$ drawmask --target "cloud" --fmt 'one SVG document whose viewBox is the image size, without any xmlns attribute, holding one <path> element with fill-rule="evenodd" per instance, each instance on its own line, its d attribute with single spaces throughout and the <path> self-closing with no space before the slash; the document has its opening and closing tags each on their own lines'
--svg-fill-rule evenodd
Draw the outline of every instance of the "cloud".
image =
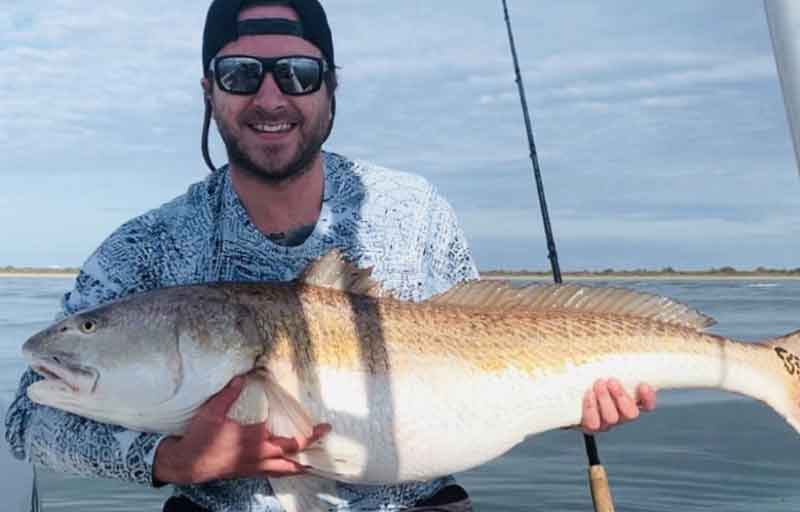
<svg viewBox="0 0 800 512">
<path fill-rule="evenodd" d="M 573 105 L 580 110 L 584 110 L 596 114 L 607 114 L 611 111 L 613 107 L 611 103 L 607 102 L 597 101 L 579 101 Z"/>
<path fill-rule="evenodd" d="M 669 90 L 691 90 L 706 85 L 717 85 L 775 79 L 776 73 L 774 63 L 769 56 L 757 56 L 742 59 L 741 56 L 717 57 L 714 63 L 701 69 L 695 68 L 684 69 L 675 71 L 629 70 L 627 74 L 634 77 L 618 74 L 608 79 L 590 80 L 586 78 L 553 89 L 550 95 L 556 99 L 569 99 L 582 100 L 631 95 L 651 94 L 658 91 Z"/>
<path fill-rule="evenodd" d="M 480 96 L 478 102 L 481 105 L 487 105 L 501 103 L 514 103 L 519 102 L 519 97 L 517 94 L 510 92 L 503 92 L 505 93 L 493 94 L 485 94 Z"/>
<path fill-rule="evenodd" d="M 663 108 L 672 108 L 683 109 L 701 101 L 701 97 L 697 95 L 678 95 L 674 96 L 656 96 L 646 97 L 639 100 L 639 104 L 644 107 Z"/>
</svg>

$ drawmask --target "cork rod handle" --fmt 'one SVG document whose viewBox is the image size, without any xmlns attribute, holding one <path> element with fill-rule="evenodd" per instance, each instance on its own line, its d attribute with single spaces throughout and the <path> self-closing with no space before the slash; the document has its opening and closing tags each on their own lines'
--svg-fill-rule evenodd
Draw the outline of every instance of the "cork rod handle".
<svg viewBox="0 0 800 512">
<path fill-rule="evenodd" d="M 592 498 L 595 512 L 614 512 L 614 507 L 608 480 L 607 474 L 603 466 L 598 464 L 590 466 L 588 471 Z"/>
</svg>

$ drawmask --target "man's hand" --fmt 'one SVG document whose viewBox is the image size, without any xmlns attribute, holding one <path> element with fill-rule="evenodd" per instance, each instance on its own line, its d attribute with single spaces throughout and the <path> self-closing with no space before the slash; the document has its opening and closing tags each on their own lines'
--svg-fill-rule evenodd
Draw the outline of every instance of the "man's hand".
<svg viewBox="0 0 800 512">
<path fill-rule="evenodd" d="M 188 484 L 205 482 L 217 479 L 254 477 L 259 478 L 297 475 L 306 471 L 303 466 L 285 457 L 306 448 L 330 431 L 330 425 L 315 425 L 312 436 L 307 438 L 289 438 L 272 436 L 264 423 L 243 426 L 225 417 L 242 390 L 244 379 L 236 377 L 225 388 L 206 402 L 198 411 L 190 423 L 184 437 L 169 437 L 163 440 L 157 450 L 154 463 L 154 479 L 164 483 Z"/>
<path fill-rule="evenodd" d="M 656 404 L 656 392 L 646 384 L 640 384 L 636 391 L 636 401 L 631 397 L 623 388 L 618 380 L 614 379 L 604 380 L 600 378 L 584 396 L 583 405 L 583 414 L 581 426 L 585 433 L 590 434 L 607 431 L 612 427 L 636 419 L 641 411 L 652 411 Z"/>
</svg>

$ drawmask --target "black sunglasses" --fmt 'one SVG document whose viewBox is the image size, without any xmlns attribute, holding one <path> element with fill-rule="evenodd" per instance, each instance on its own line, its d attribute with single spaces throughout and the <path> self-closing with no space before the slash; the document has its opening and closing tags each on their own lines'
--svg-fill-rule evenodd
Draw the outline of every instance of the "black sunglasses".
<svg viewBox="0 0 800 512">
<path fill-rule="evenodd" d="M 274 58 L 264 58 L 241 55 L 227 55 L 216 57 L 211 61 L 210 68 L 220 89 L 231 94 L 244 95 L 255 94 L 259 89 L 267 73 L 272 73 L 275 82 L 283 94 L 294 96 L 312 94 L 320 89 L 324 76 L 328 69 L 327 62 L 320 58 L 305 56 L 286 56 Z"/>
</svg>

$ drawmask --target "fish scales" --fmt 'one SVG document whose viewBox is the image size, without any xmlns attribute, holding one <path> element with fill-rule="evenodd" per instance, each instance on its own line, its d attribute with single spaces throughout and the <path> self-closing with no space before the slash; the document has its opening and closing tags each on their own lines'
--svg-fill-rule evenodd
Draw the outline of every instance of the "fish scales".
<svg viewBox="0 0 800 512">
<path fill-rule="evenodd" d="M 300 290 L 290 298 L 278 297 L 278 304 L 295 303 L 298 311 L 286 311 L 282 305 L 277 312 L 270 311 L 275 305 L 274 298 L 248 304 L 257 315 L 269 318 L 279 317 L 280 325 L 271 328 L 279 342 L 274 357 L 292 359 L 301 354 L 304 365 L 328 365 L 350 369 L 366 367 L 369 371 L 400 371 L 413 369 L 413 358 L 438 357 L 462 359 L 485 371 L 500 371 L 511 367 L 530 373 L 539 370 L 563 368 L 567 364 L 578 365 L 597 360 L 608 354 L 679 353 L 713 351 L 722 338 L 684 327 L 626 316 L 548 312 L 534 314 L 518 312 L 473 312 L 453 307 L 406 303 L 389 299 L 379 300 L 354 296 L 334 290 L 314 288 Z"/>
</svg>

